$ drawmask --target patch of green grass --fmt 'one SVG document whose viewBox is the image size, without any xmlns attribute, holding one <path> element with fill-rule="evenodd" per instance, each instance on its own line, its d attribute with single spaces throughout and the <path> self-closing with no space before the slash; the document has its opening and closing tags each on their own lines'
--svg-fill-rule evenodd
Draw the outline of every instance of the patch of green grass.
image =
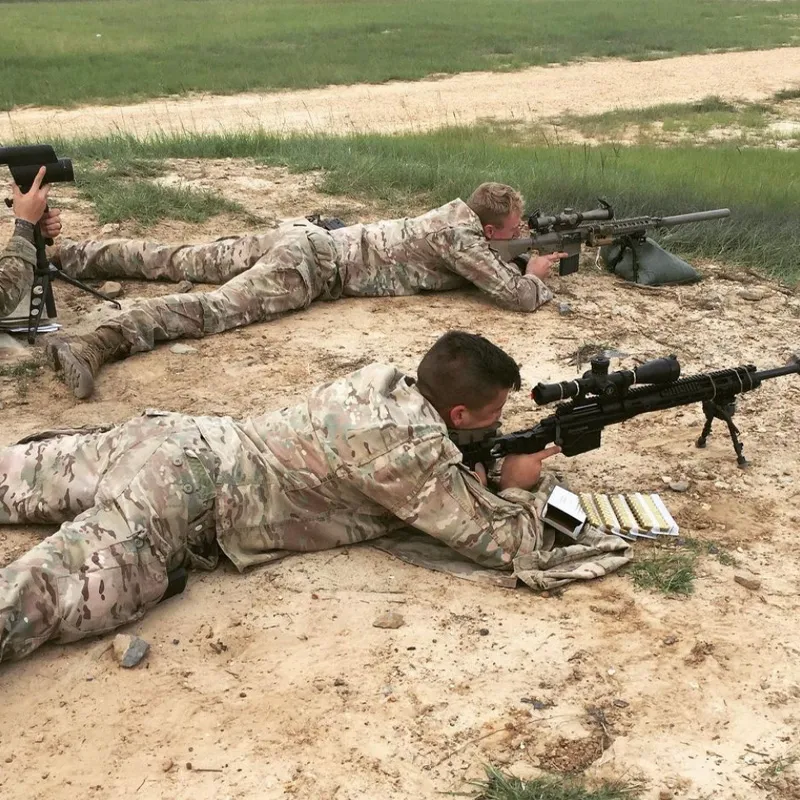
<svg viewBox="0 0 800 800">
<path fill-rule="evenodd" d="M 696 556 L 694 552 L 677 552 L 669 550 L 663 551 L 652 551 L 640 560 L 634 561 L 630 566 L 629 571 L 633 578 L 635 585 L 640 588 L 659 591 L 665 594 L 689 595 L 693 592 L 695 575 L 694 569 Z"/>
<path fill-rule="evenodd" d="M 656 126 L 660 124 L 660 130 L 666 133 L 705 134 L 716 128 L 763 131 L 772 120 L 774 107 L 767 103 L 731 103 L 714 95 L 693 103 L 676 103 L 664 104 L 638 109 L 619 109 L 594 115 L 585 116 L 567 115 L 558 121 L 588 137 L 605 139 L 623 134 L 628 129 L 634 126 L 639 129 L 640 139 L 657 141 L 660 137 Z"/>
<path fill-rule="evenodd" d="M 666 215 L 723 207 L 732 209 L 728 220 L 681 226 L 660 237 L 664 246 L 687 258 L 700 256 L 758 269 L 769 275 L 795 282 L 800 276 L 800 228 L 797 224 L 797 209 L 800 205 L 800 178 L 796 166 L 796 152 L 724 146 L 697 148 L 686 145 L 667 149 L 653 146 L 587 146 L 535 147 L 516 142 L 511 134 L 499 135 L 495 128 L 450 128 L 420 135 L 280 136 L 256 132 L 209 135 L 156 135 L 143 140 L 118 135 L 78 141 L 54 143 L 60 155 L 79 158 L 78 169 L 93 161 L 177 158 L 251 158 L 264 163 L 284 165 L 296 171 L 325 170 L 322 188 L 326 192 L 382 201 L 395 208 L 434 206 L 458 197 L 466 198 L 479 183 L 495 179 L 522 189 L 530 209 L 594 208 L 599 196 L 611 200 L 618 218 L 643 214 Z"/>
<path fill-rule="evenodd" d="M 196 91 L 229 92 L 421 78 L 429 74 L 482 70 L 510 70 L 533 64 L 562 63 L 588 57 L 658 58 L 719 49 L 760 49 L 796 43 L 800 30 L 800 0 L 769 3 L 752 0 L 607 0 L 597 4 L 580 0 L 427 0 L 418 3 L 405 0 L 202 0 L 74 0 L 70 2 L 31 1 L 2 4 L 0 110 L 20 105 L 64 105 L 93 101 L 115 102 Z"/>
<path fill-rule="evenodd" d="M 639 795 L 633 786 L 621 782 L 615 783 L 604 783 L 597 788 L 591 789 L 579 780 L 552 776 L 541 777 L 528 781 L 524 781 L 505 774 L 494 768 L 487 768 L 487 780 L 476 784 L 479 793 L 474 800 L 632 800 Z"/>
<path fill-rule="evenodd" d="M 38 361 L 32 360 L 28 360 L 9 365 L 0 365 L 0 377 L 28 378 L 37 375 L 42 366 Z"/>
<path fill-rule="evenodd" d="M 682 537 L 682 544 L 693 553 L 712 556 L 716 557 L 719 563 L 724 566 L 738 566 L 738 561 L 732 553 L 724 547 L 715 542 L 692 537 Z"/>
<path fill-rule="evenodd" d="M 135 221 L 145 227 L 165 218 L 169 218 L 189 222 L 203 222 L 215 215 L 226 212 L 231 213 L 251 221 L 256 221 L 240 204 L 228 200 L 213 192 L 161 185 L 149 179 L 159 176 L 163 171 L 155 161 L 125 157 L 111 161 L 102 167 L 80 171 L 76 181 L 81 194 L 93 203 L 100 223 Z"/>
<path fill-rule="evenodd" d="M 800 99 L 800 86 L 797 87 L 781 90 L 775 93 L 774 99 L 778 101 L 785 101 L 797 99 Z"/>
</svg>

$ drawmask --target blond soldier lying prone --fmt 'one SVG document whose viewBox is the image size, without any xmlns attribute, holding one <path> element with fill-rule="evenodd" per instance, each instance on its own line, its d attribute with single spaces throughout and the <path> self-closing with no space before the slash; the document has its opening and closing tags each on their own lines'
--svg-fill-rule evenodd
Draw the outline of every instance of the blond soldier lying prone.
<svg viewBox="0 0 800 800">
<path fill-rule="evenodd" d="M 514 238 L 519 228 L 523 209 L 521 194 L 500 183 L 481 184 L 466 203 L 458 199 L 418 217 L 355 225 L 329 231 L 303 220 L 286 222 L 263 234 L 221 240 L 209 244 L 168 246 L 133 240 L 64 241 L 57 256 L 64 272 L 81 279 L 121 277 L 225 284 L 208 293 L 183 293 L 144 301 L 97 328 L 93 333 L 69 341 L 55 340 L 47 347 L 53 366 L 63 371 L 64 380 L 78 398 L 87 398 L 93 390 L 95 378 L 104 363 L 153 349 L 157 343 L 185 337 L 197 338 L 257 322 L 268 321 L 287 312 L 304 308 L 317 299 L 333 300 L 343 296 L 394 296 L 456 289 L 473 283 L 499 305 L 515 311 L 532 312 L 553 297 L 543 280 L 563 252 L 531 259 L 524 274 L 503 260 L 489 247 L 490 241 Z"/>
</svg>

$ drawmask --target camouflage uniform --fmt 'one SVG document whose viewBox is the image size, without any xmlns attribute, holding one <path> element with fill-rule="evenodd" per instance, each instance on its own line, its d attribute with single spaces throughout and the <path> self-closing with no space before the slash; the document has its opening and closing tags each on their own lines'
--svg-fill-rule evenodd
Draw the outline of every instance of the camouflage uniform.
<svg viewBox="0 0 800 800">
<path fill-rule="evenodd" d="M 152 413 L 122 425 L 88 432 L 49 432 L 0 451 L 0 523 L 63 523 L 59 531 L 0 572 L 0 660 L 23 657 L 49 638 L 68 641 L 107 631 L 140 617 L 163 597 L 170 572 L 184 565 L 212 569 L 221 549 L 240 570 L 278 559 L 292 552 L 313 551 L 374 539 L 409 525 L 440 540 L 482 566 L 509 571 L 522 564 L 520 577 L 555 565 L 572 578 L 596 577 L 628 561 L 625 542 L 605 536 L 610 544 L 591 548 L 558 559 L 553 552 L 536 557 L 544 542 L 533 495 L 517 489 L 493 495 L 465 468 L 441 418 L 410 380 L 393 367 L 375 364 L 315 390 L 300 405 L 237 422 L 227 418 Z"/>
<path fill-rule="evenodd" d="M 223 288 L 207 293 L 176 294 L 144 301 L 100 327 L 118 332 L 124 343 L 113 353 L 113 358 L 152 349 L 157 342 L 186 337 L 196 338 L 256 322 L 267 321 L 286 312 L 306 307 L 316 298 L 335 299 L 341 296 L 392 296 L 457 289 L 473 283 L 504 308 L 530 313 L 553 297 L 551 292 L 539 278 L 521 275 L 517 268 L 502 261 L 489 246 L 477 216 L 462 200 L 456 200 L 419 217 L 379 222 L 326 231 L 304 220 L 292 220 L 266 233 L 199 245 L 164 246 L 137 240 L 63 241 L 60 251 L 61 266 L 67 273 L 81 279 L 118 277 L 224 283 Z"/>
<path fill-rule="evenodd" d="M 5 250 L 0 255 L 0 318 L 9 316 L 16 308 L 25 294 L 31 288 L 36 260 L 36 250 L 33 244 L 20 236 L 12 236 Z"/>
</svg>

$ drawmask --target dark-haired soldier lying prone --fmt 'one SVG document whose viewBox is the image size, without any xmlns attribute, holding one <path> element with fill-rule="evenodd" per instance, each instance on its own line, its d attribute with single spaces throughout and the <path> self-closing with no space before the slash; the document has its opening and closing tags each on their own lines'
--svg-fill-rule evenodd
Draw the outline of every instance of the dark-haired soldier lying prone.
<svg viewBox="0 0 800 800">
<path fill-rule="evenodd" d="M 439 339 L 422 359 L 416 380 L 391 366 L 375 364 L 313 390 L 299 405 L 236 422 L 229 417 L 192 417 L 180 414 L 147 414 L 124 424 L 91 430 L 47 432 L 0 451 L 0 523 L 63 523 L 57 532 L 0 572 L 0 659 L 22 658 L 47 640 L 70 641 L 106 632 L 138 618 L 176 588 L 175 576 L 186 567 L 214 569 L 222 552 L 241 570 L 298 552 L 320 550 L 373 539 L 411 525 L 485 567 L 509 571 L 537 589 L 604 575 L 630 560 L 625 541 L 589 530 L 571 547 L 557 548 L 539 520 L 542 498 L 529 492 L 540 480 L 543 460 L 559 451 L 555 446 L 536 454 L 508 457 L 502 465 L 499 494 L 488 491 L 482 474 L 468 470 L 447 431 L 485 428 L 497 422 L 510 391 L 521 385 L 515 360 L 483 337 L 453 330 Z"/>
</svg>

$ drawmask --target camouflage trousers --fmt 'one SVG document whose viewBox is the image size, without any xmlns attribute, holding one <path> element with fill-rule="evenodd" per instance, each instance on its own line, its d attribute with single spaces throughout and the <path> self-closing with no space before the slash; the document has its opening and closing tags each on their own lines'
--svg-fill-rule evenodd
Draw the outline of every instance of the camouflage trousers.
<svg viewBox="0 0 800 800">
<path fill-rule="evenodd" d="M 213 569 L 218 561 L 214 514 L 216 461 L 191 417 L 173 414 L 141 417 L 112 428 L 75 432 L 47 432 L 0 451 L 0 523 L 62 523 L 58 531 L 0 571 L 0 661 L 21 658 L 48 640 L 67 642 L 103 633 L 140 618 L 166 594 L 170 572 L 184 566 Z"/>
<path fill-rule="evenodd" d="M 333 299 L 341 295 L 342 285 L 332 240 L 325 230 L 303 220 L 285 224 L 269 233 L 193 246 L 166 246 L 131 240 L 113 240 L 81 243 L 65 242 L 61 250 L 62 269 L 79 278 L 100 277 L 106 274 L 133 277 L 227 281 L 218 289 L 210 292 L 175 294 L 139 302 L 101 326 L 117 331 L 124 341 L 127 354 L 152 350 L 156 343 L 187 337 L 197 338 L 254 323 L 268 321 L 290 311 L 307 307 L 316 298 Z"/>
</svg>

